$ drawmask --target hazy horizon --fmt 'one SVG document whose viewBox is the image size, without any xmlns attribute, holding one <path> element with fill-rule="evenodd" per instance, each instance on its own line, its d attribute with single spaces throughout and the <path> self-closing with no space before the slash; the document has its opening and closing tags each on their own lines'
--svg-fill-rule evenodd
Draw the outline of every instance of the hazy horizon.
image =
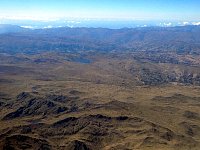
<svg viewBox="0 0 200 150">
<path fill-rule="evenodd" d="M 1 0 L 0 5 L 0 24 L 11 24 L 33 29 L 38 28 L 66 27 L 97 27 L 114 28 L 135 27 L 158 26 L 168 27 L 173 26 L 196 25 L 200 25 L 200 11 L 198 7 L 200 5 L 200 1 L 196 0 L 175 0 L 171 1 L 163 0 L 119 0 L 75 0 L 59 0 L 61 1 L 53 0 Z"/>
<path fill-rule="evenodd" d="M 60 0 L 62 1 L 52 0 L 1 0 L 0 5 L 0 20 L 26 20 L 49 21 L 53 21 L 61 19 L 90 19 L 127 20 L 147 20 L 145 21 L 154 20 L 158 20 L 181 21 L 200 21 L 200 11 L 198 7 L 200 5 L 200 1 L 196 0 L 176 0 L 172 1 L 162 0 L 150 0 L 152 1 L 144 0 L 100 0 L 102 1 L 94 0 L 75 0 Z"/>
</svg>

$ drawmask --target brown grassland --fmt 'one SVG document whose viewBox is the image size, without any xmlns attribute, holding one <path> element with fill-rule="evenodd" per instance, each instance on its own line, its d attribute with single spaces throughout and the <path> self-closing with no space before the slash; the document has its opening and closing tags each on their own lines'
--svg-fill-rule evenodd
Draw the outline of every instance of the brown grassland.
<svg viewBox="0 0 200 150">
<path fill-rule="evenodd" d="M 69 61 L 72 56 L 67 54 L 47 53 L 43 53 L 39 55 L 19 55 L 13 56 L 1 54 L 0 77 L 0 149 L 78 149 L 82 150 L 93 149 L 114 150 L 122 149 L 126 150 L 130 149 L 147 150 L 198 150 L 200 147 L 200 88 L 198 84 L 198 80 L 194 78 L 200 74 L 199 59 L 190 55 L 182 57 L 177 55 L 177 59 L 181 62 L 189 59 L 194 65 L 190 65 L 153 62 L 146 59 L 146 54 L 143 58 L 135 59 L 144 55 L 138 54 L 133 54 L 133 57 L 127 53 L 122 56 L 101 54 L 92 55 L 88 54 L 87 58 L 93 61 L 88 63 Z M 196 82 L 191 84 L 182 79 L 187 73 L 187 77 L 192 74 L 192 80 Z M 171 79 L 174 75 L 177 79 Z"/>
</svg>

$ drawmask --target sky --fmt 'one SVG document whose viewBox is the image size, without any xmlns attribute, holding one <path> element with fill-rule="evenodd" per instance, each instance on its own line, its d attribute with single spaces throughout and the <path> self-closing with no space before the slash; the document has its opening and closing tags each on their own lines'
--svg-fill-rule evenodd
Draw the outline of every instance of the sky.
<svg viewBox="0 0 200 150">
<path fill-rule="evenodd" d="M 145 20 L 169 20 L 196 21 L 200 21 L 200 0 L 0 0 L 0 19 L 15 19 L 47 20 L 51 20 L 65 18 L 69 18 L 86 19 L 90 18 L 101 19 L 112 19 Z"/>
</svg>

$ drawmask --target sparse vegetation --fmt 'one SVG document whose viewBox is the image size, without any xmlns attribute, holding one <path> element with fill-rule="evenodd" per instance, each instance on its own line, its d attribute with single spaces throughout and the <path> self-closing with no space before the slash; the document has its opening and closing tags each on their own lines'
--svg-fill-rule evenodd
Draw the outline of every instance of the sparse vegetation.
<svg viewBox="0 0 200 150">
<path fill-rule="evenodd" d="M 0 34 L 0 131 L 0 149 L 73 149 L 78 150 L 107 149 L 140 149 L 189 150 L 187 149 L 198 150 L 200 146 L 200 73 L 199 26 L 184 26 L 186 27 L 162 28 L 144 28 L 112 30 L 108 29 L 68 28 L 49 29 L 32 31 L 28 30 L 16 33 L 8 33 Z"/>
</svg>

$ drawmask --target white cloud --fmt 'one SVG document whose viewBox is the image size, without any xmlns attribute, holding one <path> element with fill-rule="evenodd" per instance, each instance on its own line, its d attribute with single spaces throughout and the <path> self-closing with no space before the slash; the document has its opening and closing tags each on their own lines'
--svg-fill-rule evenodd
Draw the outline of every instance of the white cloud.
<svg viewBox="0 0 200 150">
<path fill-rule="evenodd" d="M 44 28 L 45 29 L 49 29 L 54 27 L 50 25 L 47 26 L 42 28 Z"/>
<path fill-rule="evenodd" d="M 37 27 L 34 26 L 20 26 L 23 28 L 33 29 Z"/>
<path fill-rule="evenodd" d="M 173 25 L 171 22 L 166 23 L 167 22 L 161 23 L 160 23 L 157 25 L 165 27 L 169 27 Z"/>
<path fill-rule="evenodd" d="M 71 28 L 75 27 L 72 25 L 67 25 L 67 27 Z"/>
<path fill-rule="evenodd" d="M 200 25 L 200 22 L 194 22 L 191 24 L 196 25 Z"/>
<path fill-rule="evenodd" d="M 162 25 L 167 26 L 172 26 L 172 23 L 170 21 L 169 23 L 165 23 Z"/>
<path fill-rule="evenodd" d="M 191 23 L 187 22 L 184 22 L 181 24 L 185 25 L 189 25 Z"/>
<path fill-rule="evenodd" d="M 82 22 L 78 21 L 70 20 L 72 21 L 67 21 L 67 23 L 76 24 L 80 24 Z"/>
<path fill-rule="evenodd" d="M 147 27 L 147 25 L 143 25 L 142 27 Z"/>
</svg>

